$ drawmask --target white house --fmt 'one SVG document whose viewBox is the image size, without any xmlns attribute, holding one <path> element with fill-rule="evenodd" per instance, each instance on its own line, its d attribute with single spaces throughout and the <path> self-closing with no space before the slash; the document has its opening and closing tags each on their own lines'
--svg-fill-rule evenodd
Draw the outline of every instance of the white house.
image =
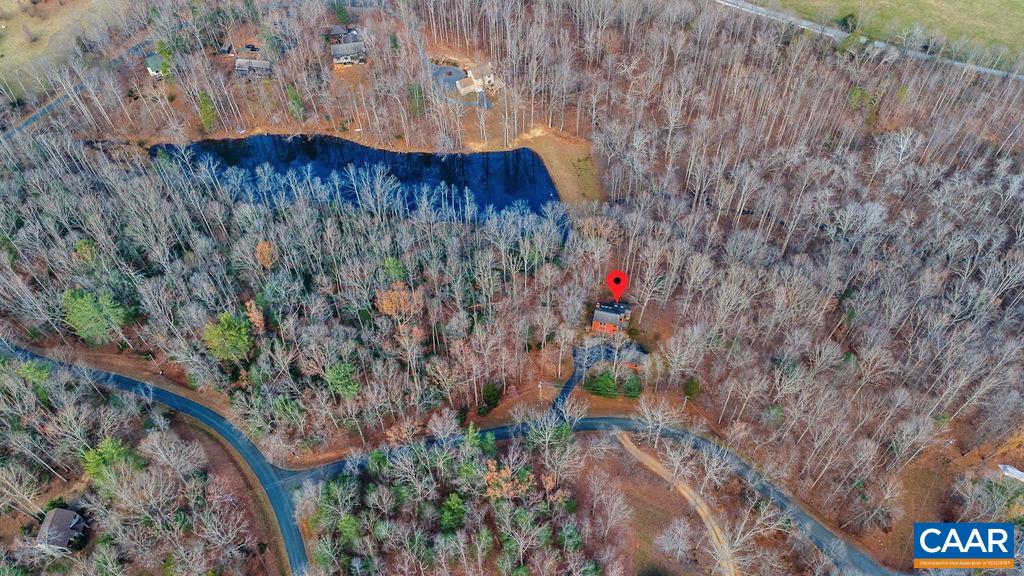
<svg viewBox="0 0 1024 576">
<path fill-rule="evenodd" d="M 481 92 L 486 87 L 490 88 L 495 86 L 496 80 L 490 63 L 484 65 L 472 68 L 467 71 L 467 76 L 456 83 L 456 86 L 460 94 L 464 96 L 473 92 Z"/>
</svg>

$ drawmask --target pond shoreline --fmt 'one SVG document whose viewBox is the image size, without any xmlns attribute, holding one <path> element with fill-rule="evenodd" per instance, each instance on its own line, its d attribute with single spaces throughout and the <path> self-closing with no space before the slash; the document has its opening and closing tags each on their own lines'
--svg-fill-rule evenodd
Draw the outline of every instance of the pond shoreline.
<svg viewBox="0 0 1024 576">
<path fill-rule="evenodd" d="M 460 201 L 465 190 L 471 192 L 477 211 L 485 211 L 490 207 L 498 211 L 523 203 L 534 212 L 541 213 L 545 204 L 560 201 L 558 191 L 545 164 L 537 153 L 525 147 L 504 151 L 497 151 L 439 154 L 419 152 L 398 152 L 378 149 L 337 137 L 322 135 L 302 135 L 290 136 L 261 134 L 237 139 L 205 139 L 184 146 L 158 145 L 149 149 L 150 156 L 187 150 L 197 158 L 210 157 L 226 170 L 239 168 L 257 176 L 263 166 L 269 165 L 279 176 L 291 172 L 310 174 L 328 185 L 328 193 L 354 200 L 353 188 L 349 184 L 339 185 L 334 179 L 336 174 L 341 175 L 351 167 L 366 169 L 383 166 L 405 187 L 405 197 L 411 204 L 422 189 L 443 190 L 443 194 Z"/>
<path fill-rule="evenodd" d="M 601 202 L 605 197 L 599 177 L 600 168 L 592 156 L 591 144 L 588 140 L 549 128 L 541 126 L 520 135 L 507 146 L 470 142 L 463 148 L 448 152 L 442 152 L 432 148 L 403 145 L 382 145 L 359 136 L 363 134 L 352 131 L 341 132 L 334 130 L 314 129 L 306 131 L 280 128 L 267 129 L 260 127 L 242 132 L 221 130 L 175 143 L 165 138 L 146 136 L 130 140 L 111 140 L 93 139 L 96 144 L 119 144 L 146 150 L 159 146 L 185 146 L 204 141 L 217 140 L 243 140 L 254 136 L 307 137 L 331 137 L 383 152 L 399 153 L 446 154 L 470 154 L 490 152 L 511 152 L 519 149 L 526 148 L 536 153 L 544 164 L 562 202 L 570 205 Z"/>
</svg>

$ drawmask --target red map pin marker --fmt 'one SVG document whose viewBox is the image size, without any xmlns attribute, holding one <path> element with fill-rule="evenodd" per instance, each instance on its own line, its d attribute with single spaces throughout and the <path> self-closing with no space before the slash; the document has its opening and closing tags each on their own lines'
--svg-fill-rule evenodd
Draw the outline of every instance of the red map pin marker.
<svg viewBox="0 0 1024 576">
<path fill-rule="evenodd" d="M 622 295 L 628 286 L 629 280 L 627 274 L 620 270 L 612 270 L 606 278 L 606 283 L 617 303 L 620 301 Z"/>
</svg>

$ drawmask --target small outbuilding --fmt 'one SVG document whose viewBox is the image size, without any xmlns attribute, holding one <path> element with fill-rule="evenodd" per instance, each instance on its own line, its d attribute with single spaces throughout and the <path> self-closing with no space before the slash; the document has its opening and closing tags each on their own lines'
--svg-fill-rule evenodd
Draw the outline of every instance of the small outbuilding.
<svg viewBox="0 0 1024 576">
<path fill-rule="evenodd" d="M 61 508 L 55 508 L 47 512 L 36 539 L 39 544 L 63 548 L 67 548 L 71 542 L 83 536 L 87 525 L 84 519 L 74 511 Z"/>
<path fill-rule="evenodd" d="M 456 82 L 456 88 L 461 96 L 465 96 L 471 93 L 479 91 L 473 79 L 467 76 L 467 77 L 460 79 Z"/>
<path fill-rule="evenodd" d="M 146 68 L 150 76 L 162 78 L 164 77 L 162 70 L 164 62 L 164 57 L 160 54 L 155 52 L 147 54 L 145 61 Z"/>
<path fill-rule="evenodd" d="M 350 30 L 347 26 L 339 25 L 333 25 L 329 27 L 327 34 L 331 41 L 341 41 Z"/>
<path fill-rule="evenodd" d="M 631 305 L 624 303 L 601 303 L 595 308 L 592 321 L 592 331 L 596 333 L 602 333 L 611 335 L 628 328 L 631 317 Z"/>
<path fill-rule="evenodd" d="M 233 45 L 229 40 L 219 46 L 218 53 L 221 55 L 231 55 L 234 49 Z"/>
</svg>

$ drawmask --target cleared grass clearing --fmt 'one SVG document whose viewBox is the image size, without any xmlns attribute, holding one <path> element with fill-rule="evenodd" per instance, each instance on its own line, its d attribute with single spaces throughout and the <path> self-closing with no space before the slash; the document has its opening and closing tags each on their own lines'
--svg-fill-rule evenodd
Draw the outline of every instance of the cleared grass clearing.
<svg viewBox="0 0 1024 576">
<path fill-rule="evenodd" d="M 0 73 L 7 77 L 29 65 L 54 56 L 63 56 L 73 45 L 73 37 L 66 33 L 78 25 L 91 3 L 87 0 L 66 0 L 62 2 L 52 1 L 33 5 L 28 2 L 17 2 L 13 0 L 0 1 L 0 65 Z"/>
<path fill-rule="evenodd" d="M 563 202 L 575 204 L 602 200 L 603 194 L 597 169 L 592 160 L 590 144 L 583 140 L 574 138 L 541 128 L 537 128 L 518 139 L 516 143 L 527 146 L 540 155 L 556 186 L 560 197 Z"/>
<path fill-rule="evenodd" d="M 777 7 L 811 20 L 836 24 L 839 19 L 855 13 L 861 22 L 861 32 L 879 39 L 895 39 L 917 24 L 928 33 L 940 35 L 952 42 L 963 40 L 971 44 L 991 49 L 1006 48 L 1018 55 L 1024 52 L 1024 4 L 1021 0 L 773 0 L 769 1 L 759 0 L 759 4 L 772 8 Z"/>
<path fill-rule="evenodd" d="M 28 0 L 0 0 L 0 77 L 8 88 L 20 97 L 37 90 L 39 86 L 33 84 L 33 75 L 25 71 L 35 69 L 41 71 L 60 65 L 76 47 L 79 38 L 91 39 L 88 44 L 109 40 L 113 30 L 119 27 L 132 5 L 130 0 L 42 0 L 35 4 Z"/>
</svg>

